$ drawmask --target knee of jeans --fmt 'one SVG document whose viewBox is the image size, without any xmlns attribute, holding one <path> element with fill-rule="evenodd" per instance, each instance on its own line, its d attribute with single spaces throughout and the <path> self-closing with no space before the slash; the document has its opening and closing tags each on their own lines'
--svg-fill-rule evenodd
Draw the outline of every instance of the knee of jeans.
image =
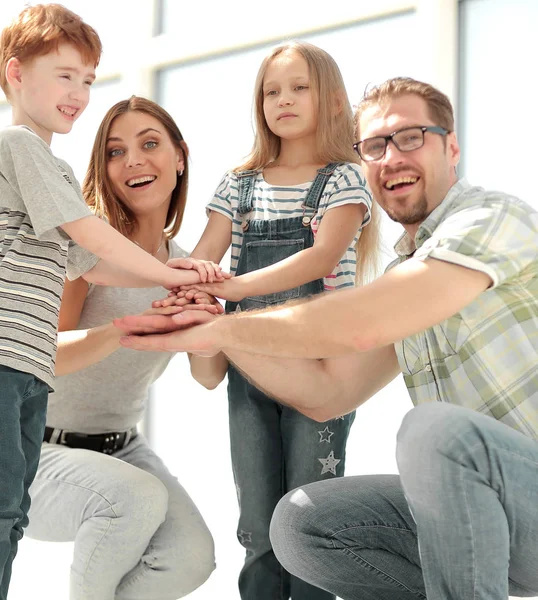
<svg viewBox="0 0 538 600">
<path fill-rule="evenodd" d="M 396 454 L 399 471 L 402 476 L 420 477 L 424 473 L 431 473 L 436 471 L 445 460 L 458 459 L 471 447 L 475 447 L 477 443 L 487 443 L 485 433 L 475 421 L 481 416 L 471 410 L 453 405 L 436 402 L 432 402 L 419 405 L 407 413 L 398 432 Z"/>
<path fill-rule="evenodd" d="M 161 554 L 155 552 L 150 542 L 146 555 L 141 559 L 147 568 L 160 572 L 160 588 L 163 593 L 163 598 L 166 589 L 166 597 L 175 600 L 192 592 L 205 583 L 216 567 L 215 561 L 214 542 L 209 530 L 205 528 L 195 533 L 191 532 L 192 537 L 188 541 L 188 547 L 169 548 Z"/>
<path fill-rule="evenodd" d="M 182 566 L 183 576 L 179 578 L 178 584 L 184 592 L 184 594 L 192 592 L 205 582 L 216 568 L 215 559 L 214 541 L 212 536 L 208 529 L 204 529 L 203 531 L 199 531 L 197 537 L 189 542 L 189 549 L 187 555 L 182 558 Z"/>
<path fill-rule="evenodd" d="M 270 526 L 270 538 L 272 547 L 276 557 L 283 567 L 292 574 L 296 574 L 298 563 L 301 557 L 309 555 L 306 549 L 306 542 L 312 539 L 313 530 L 316 520 L 312 513 L 314 507 L 310 500 L 303 490 L 299 488 L 288 493 L 278 503 L 273 514 Z"/>
<path fill-rule="evenodd" d="M 168 492 L 164 484 L 156 477 L 140 469 L 127 480 L 118 481 L 121 491 L 116 502 L 116 509 L 118 516 L 122 516 L 143 528 L 156 529 L 165 519 L 168 508 Z"/>
</svg>

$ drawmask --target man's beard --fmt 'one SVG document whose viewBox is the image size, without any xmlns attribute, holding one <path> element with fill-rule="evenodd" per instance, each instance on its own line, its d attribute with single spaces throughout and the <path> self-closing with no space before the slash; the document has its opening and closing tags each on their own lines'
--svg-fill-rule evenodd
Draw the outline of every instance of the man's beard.
<svg viewBox="0 0 538 600">
<path fill-rule="evenodd" d="M 412 225 L 423 222 L 428 217 L 427 199 L 423 195 L 406 213 L 400 214 L 393 210 L 385 206 L 385 211 L 390 219 L 403 225 Z"/>
</svg>

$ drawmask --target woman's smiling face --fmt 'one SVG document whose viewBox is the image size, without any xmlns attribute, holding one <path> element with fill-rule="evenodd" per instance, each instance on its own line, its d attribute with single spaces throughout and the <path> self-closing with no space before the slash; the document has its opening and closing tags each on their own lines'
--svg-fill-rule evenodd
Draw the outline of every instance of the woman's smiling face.
<svg viewBox="0 0 538 600">
<path fill-rule="evenodd" d="M 111 125 L 107 141 L 107 172 L 114 194 L 137 216 L 162 210 L 166 217 L 172 193 L 177 183 L 177 172 L 184 170 L 184 156 L 182 150 L 174 146 L 164 125 L 156 118 L 142 111 L 129 111 L 115 118 Z"/>
</svg>

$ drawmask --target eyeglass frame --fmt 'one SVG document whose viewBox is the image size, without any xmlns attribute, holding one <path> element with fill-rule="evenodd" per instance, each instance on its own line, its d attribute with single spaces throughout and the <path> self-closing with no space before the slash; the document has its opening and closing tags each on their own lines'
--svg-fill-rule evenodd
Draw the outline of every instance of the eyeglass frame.
<svg viewBox="0 0 538 600">
<path fill-rule="evenodd" d="M 425 139 L 424 135 L 426 132 L 430 132 L 445 136 L 451 133 L 450 131 L 438 126 L 409 126 L 396 131 L 386 136 L 373 136 L 354 143 L 353 148 L 360 158 L 366 162 L 371 162 L 379 160 L 385 156 L 389 141 L 391 141 L 400 152 L 410 152 L 419 149 L 424 146 Z M 394 140 L 394 136 L 402 132 L 413 129 L 419 129 L 422 133 L 422 144 L 413 149 L 405 150 L 402 150 Z M 383 139 L 385 143 L 385 146 L 382 154 L 378 158 L 368 159 L 363 156 L 359 148 L 362 143 L 373 139 Z"/>
</svg>

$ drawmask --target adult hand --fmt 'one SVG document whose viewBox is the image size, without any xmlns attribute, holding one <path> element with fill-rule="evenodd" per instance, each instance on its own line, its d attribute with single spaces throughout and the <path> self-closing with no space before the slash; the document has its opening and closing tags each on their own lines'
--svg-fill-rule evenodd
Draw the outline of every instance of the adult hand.
<svg viewBox="0 0 538 600">
<path fill-rule="evenodd" d="M 150 308 L 135 317 L 156 316 L 169 317 L 175 314 L 179 313 L 184 309 L 180 306 L 175 305 L 171 306 L 156 308 Z M 117 322 L 121 319 L 114 319 L 113 322 L 114 326 L 119 329 L 122 333 L 126 334 L 129 332 L 121 327 L 118 327 Z"/>
<path fill-rule="evenodd" d="M 188 310 L 182 310 L 182 312 L 170 315 L 157 314 L 129 316 L 114 320 L 114 325 L 129 335 L 120 339 L 121 345 L 128 348 L 151 351 L 184 351 L 203 356 L 215 356 L 220 350 L 212 340 L 209 329 L 210 322 L 217 317 L 207 310 L 208 305 L 190 305 Z"/>
</svg>

